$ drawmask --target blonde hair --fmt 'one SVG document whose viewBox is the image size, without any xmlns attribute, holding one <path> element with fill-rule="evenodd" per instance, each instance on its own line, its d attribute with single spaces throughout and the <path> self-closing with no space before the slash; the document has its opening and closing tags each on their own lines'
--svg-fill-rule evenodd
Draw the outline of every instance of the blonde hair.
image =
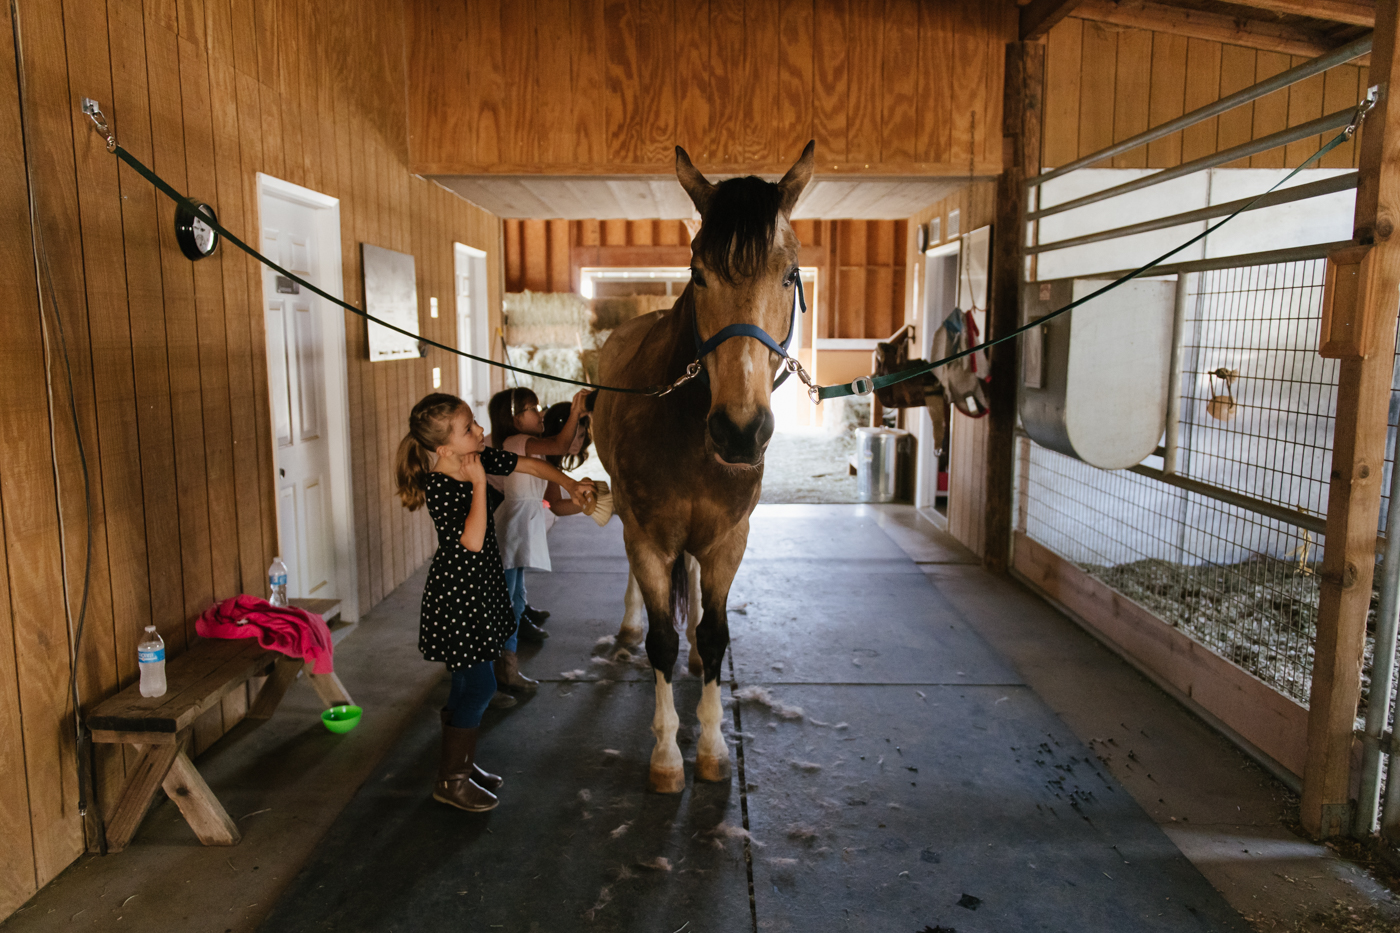
<svg viewBox="0 0 1400 933">
<path fill-rule="evenodd" d="M 423 481 L 432 466 L 432 454 L 449 439 L 451 431 L 450 419 L 467 405 L 461 398 L 445 393 L 432 393 L 420 400 L 411 411 L 409 419 L 409 430 L 400 443 L 396 458 L 395 469 L 398 486 L 397 492 L 405 507 L 412 512 L 426 504 Z"/>
</svg>

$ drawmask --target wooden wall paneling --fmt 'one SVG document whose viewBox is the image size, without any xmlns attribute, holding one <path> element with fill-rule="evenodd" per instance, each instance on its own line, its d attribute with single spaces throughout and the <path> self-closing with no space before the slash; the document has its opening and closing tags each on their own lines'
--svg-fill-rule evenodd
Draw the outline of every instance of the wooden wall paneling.
<svg viewBox="0 0 1400 933">
<path fill-rule="evenodd" d="M 501 143 L 501 159 L 511 163 L 531 163 L 537 160 L 541 141 L 537 133 L 536 108 L 539 104 L 536 94 L 537 59 L 540 53 L 536 32 L 537 18 L 534 0 L 509 0 L 501 5 L 500 24 L 500 39 L 503 73 L 506 89 L 504 130 Z"/>
<path fill-rule="evenodd" d="M 1117 65 L 1117 31 L 1098 23 L 1085 22 L 1083 28 L 1079 120 L 1079 149 L 1077 156 L 1082 157 L 1105 148 L 1113 143 L 1114 88 Z"/>
<path fill-rule="evenodd" d="M 773 129 L 773 149 L 780 159 L 789 153 L 794 160 L 813 136 L 814 31 L 814 7 L 811 0 L 785 0 L 780 15 L 780 32 L 778 78 L 779 94 Z"/>
<path fill-rule="evenodd" d="M 521 223 L 522 235 L 523 269 L 522 284 L 523 289 L 538 292 L 548 292 L 549 247 L 547 233 L 547 222 L 542 220 L 525 220 Z"/>
<path fill-rule="evenodd" d="M 1058 167 L 1076 159 L 1079 154 L 1080 96 L 1082 61 L 1083 20 L 1068 17 L 1052 29 L 1047 37 L 1045 109 L 1045 129 L 1043 140 L 1042 163 L 1047 167 Z"/>
<path fill-rule="evenodd" d="M 192 263 L 184 257 L 174 239 L 172 203 L 163 197 L 157 204 L 171 398 L 184 587 L 183 631 L 172 647 L 177 655 L 193 635 L 193 620 L 213 599 L 209 505 L 200 378 L 199 341 L 195 309 Z M 179 95 L 165 91 L 180 85 L 177 38 L 163 27 L 146 29 L 146 58 L 151 80 L 153 169 L 179 190 L 188 190 L 183 120 Z"/>
<path fill-rule="evenodd" d="M 317 90 L 315 81 L 316 37 L 314 18 L 316 4 L 302 3 L 297 5 L 298 47 L 298 54 L 296 59 L 297 105 L 300 112 L 298 123 L 301 130 L 300 142 L 304 184 L 311 189 L 324 192 L 324 181 L 321 177 L 319 169 L 325 162 L 320 131 L 321 113 L 317 105 Z"/>
<path fill-rule="evenodd" d="M 252 260 L 237 249 L 221 248 L 215 260 L 220 268 L 223 288 L 225 343 L 231 446 L 229 460 L 233 475 L 234 521 L 222 532 L 235 540 L 237 549 L 238 591 L 261 595 L 264 564 L 259 494 L 255 408 L 257 391 L 252 379 L 252 347 L 248 320 L 260 307 L 260 300 L 251 300 L 247 289 Z M 208 60 L 215 188 L 209 195 L 220 219 L 232 229 L 251 234 L 254 230 L 244 206 L 239 141 L 236 76 L 233 66 L 233 26 L 228 6 L 212 2 L 207 7 Z"/>
<path fill-rule="evenodd" d="M 706 162 L 733 163 L 742 158 L 744 112 L 741 104 L 744 75 L 744 51 L 745 45 L 744 0 L 711 0 L 709 7 L 709 111 L 710 119 L 706 135 L 708 144 L 700 158 Z"/>
<path fill-rule="evenodd" d="M 175 641 L 177 631 L 183 636 L 183 589 L 170 392 L 163 312 L 164 295 L 158 246 L 156 194 L 151 186 L 131 169 L 119 165 L 118 172 L 128 316 L 139 450 L 151 620 L 163 637 Z M 112 111 L 108 119 L 126 149 L 143 162 L 151 165 L 150 118 L 144 43 L 144 25 L 138 11 L 117 3 L 108 7 L 108 28 L 112 75 Z"/>
<path fill-rule="evenodd" d="M 96 424 L 85 436 L 89 460 L 100 460 L 100 511 L 104 519 L 103 558 L 94 569 L 94 579 L 110 596 L 110 625 L 88 621 L 94 633 L 85 644 L 81 697 L 101 697 L 136 674 L 135 644 L 151 617 L 135 385 L 132 363 L 131 328 L 127 313 L 126 271 L 120 247 L 122 228 L 118 167 L 84 117 L 72 109 L 76 174 L 82 230 Z M 70 84 L 112 106 L 111 68 L 106 29 L 66 30 Z M 115 802 L 115 794 L 102 794 L 121 786 L 125 765 L 118 749 L 95 750 L 100 805 L 105 808 Z M 106 11 L 89 0 L 67 0 L 64 17 L 73 22 L 103 23 Z M 97 651 L 108 650 L 112 656 L 94 665 Z M 100 667 L 103 676 L 94 679 L 92 667 Z M 0 664 L 13 665 L 13 656 Z"/>
<path fill-rule="evenodd" d="M 573 95 L 573 161 L 586 164 L 595 164 L 606 159 L 606 51 L 604 33 L 603 0 L 570 0 L 570 21 L 573 53 L 570 61 Z"/>
<path fill-rule="evenodd" d="M 553 292 L 566 292 L 571 291 L 569 258 L 570 222 L 566 220 L 550 220 L 548 224 L 551 264 L 549 275 L 549 290 Z"/>
<path fill-rule="evenodd" d="M 9 841 L 6 858 L 0 861 L 0 916 L 8 916 L 33 894 L 37 887 L 26 770 L 23 766 L 25 751 L 16 650 L 17 638 L 8 573 L 0 573 L 0 760 L 5 766 L 0 769 L 0 836 Z M 23 280 L 12 265 L 29 259 L 26 226 L 8 223 L 0 233 L 0 265 L 8 282 L 17 283 Z M 22 171 L 20 141 L 15 137 L 13 146 L 0 149 L 0 163 L 7 169 Z M 9 73 L 10 80 L 0 87 L 7 105 L 5 115 L 18 122 L 13 71 Z M 1 202 L 11 212 L 6 216 L 22 216 L 23 207 L 18 186 L 10 186 L 11 192 Z M 9 555 L 3 497 L 0 493 L 0 553 Z M 36 314 L 32 298 L 27 309 L 21 299 L 16 309 Z M 9 7 L 0 14 L 0 26 L 9 27 Z M 7 33 L 3 52 L 13 56 L 13 45 Z"/>
<path fill-rule="evenodd" d="M 256 444 L 258 496 L 262 550 L 258 592 L 266 593 L 265 575 L 267 563 L 281 551 L 276 513 L 276 497 L 267 359 L 262 266 L 250 259 L 244 264 L 249 310 L 247 324 L 255 405 L 253 411 Z M 264 157 L 263 138 L 257 128 L 262 124 L 261 99 L 256 80 L 248 76 L 236 75 L 237 86 L 243 198 L 247 229 L 256 241 L 261 241 L 261 219 L 256 180 L 257 173 L 268 171 Z"/>
<path fill-rule="evenodd" d="M 887 0 L 884 11 L 882 60 L 884 64 L 881 86 L 881 131 L 880 157 L 882 161 L 915 161 L 918 156 L 918 127 L 916 115 L 918 83 L 917 68 L 910 65 L 920 62 L 919 3 L 915 0 Z"/>
<path fill-rule="evenodd" d="M 278 46 L 276 50 L 277 77 L 271 86 L 278 101 L 279 135 L 282 142 L 285 179 L 307 187 L 302 139 L 302 127 L 299 96 L 297 92 L 299 63 L 302 56 L 299 23 L 299 3 L 283 2 L 276 5 Z"/>
<path fill-rule="evenodd" d="M 671 34 L 674 74 L 674 96 L 676 112 L 675 144 L 681 146 L 695 160 L 708 159 L 710 143 L 710 59 L 711 51 L 710 12 L 707 4 L 678 24 Z"/>
<path fill-rule="evenodd" d="M 18 675 L 24 755 L 19 763 L 27 778 L 36 881 L 43 885 L 83 850 L 83 827 L 77 816 L 77 792 L 69 698 L 69 644 L 61 581 L 64 555 L 60 550 L 46 392 L 41 313 L 29 239 L 28 206 L 19 184 L 5 239 L 7 282 L 14 283 L 15 311 L 0 347 L 0 369 L 6 385 L 6 405 L 0 415 L 0 481 L 4 487 L 3 507 L 7 566 L 15 569 L 10 578 L 10 607 L 15 623 L 15 669 Z M 71 184 L 59 186 L 59 178 L 73 178 L 73 150 L 64 66 L 62 20 L 56 7 L 42 8 L 22 19 L 31 119 L 41 148 L 31 155 L 36 175 L 43 230 L 64 323 L 73 325 L 83 312 L 83 270 L 77 265 L 77 211 Z M 67 392 L 56 384 L 54 401 L 57 424 L 51 443 L 71 457 L 74 437 L 66 423 Z M 24 178 L 22 140 L 12 133 L 16 146 L 6 154 L 14 178 Z M 75 467 L 61 468 L 65 509 L 82 498 L 73 495 Z M 56 340 L 53 298 L 45 288 L 50 337 Z M 5 108 L 18 126 L 10 95 Z"/>
<path fill-rule="evenodd" d="M 883 0 L 852 0 L 845 38 L 848 50 L 848 64 L 850 79 L 847 98 L 848 121 L 847 159 L 853 162 L 876 162 L 880 161 L 883 54 Z"/>
<path fill-rule="evenodd" d="M 1292 85 L 1289 90 L 1287 126 L 1296 126 L 1323 116 L 1323 99 L 1326 74 L 1319 74 Z M 1296 167 L 1313 154 L 1324 142 L 1321 136 L 1313 136 L 1289 144 L 1284 151 L 1284 164 L 1288 167 Z M 1291 68 L 1305 63 L 1306 59 L 1295 55 L 1290 61 Z"/>
<path fill-rule="evenodd" d="M 571 60 L 571 25 L 569 0 L 536 0 L 536 45 L 533 51 L 535 111 L 539 121 L 545 128 L 567 125 L 574 109 Z M 535 140 L 535 159 L 547 163 L 568 163 L 574 159 L 574 142 L 567 133 L 544 133 Z"/>
<path fill-rule="evenodd" d="M 365 423 L 366 442 L 364 448 L 362 481 L 357 494 L 365 503 L 367 514 L 367 575 L 370 596 L 368 606 L 377 603 L 387 594 L 383 586 L 383 550 L 379 545 L 385 532 L 381 527 L 383 512 L 378 498 L 379 484 L 379 409 L 377 403 L 377 370 L 385 364 L 370 363 L 368 358 L 366 323 L 361 317 L 354 322 L 365 350 L 357 363 L 361 373 L 360 417 Z M 366 152 L 367 143 L 351 114 L 347 114 L 351 159 L 350 184 L 347 193 L 353 206 L 353 232 L 347 252 L 353 257 L 346 271 L 353 274 L 352 286 L 358 308 L 365 309 L 362 268 L 361 243 L 370 242 L 371 232 L 367 188 L 368 172 Z"/>
<path fill-rule="evenodd" d="M 745 162 L 770 161 L 780 157 L 774 148 L 774 127 L 780 110 L 781 4 L 776 2 L 756 3 L 747 1 L 744 5 L 744 66 L 741 82 L 742 135 L 740 153 Z"/>
<path fill-rule="evenodd" d="M 1333 113 L 1356 102 L 1359 94 L 1364 93 L 1365 85 L 1360 82 L 1359 70 L 1350 68 L 1334 68 L 1324 74 L 1324 88 L 1323 113 Z M 1318 162 L 1319 166 L 1325 168 L 1349 168 L 1354 165 L 1356 156 L 1356 140 L 1344 142 Z"/>
<path fill-rule="evenodd" d="M 638 0 L 604 0 L 604 16 L 606 27 L 606 96 L 607 155 L 611 162 L 635 161 L 640 158 L 642 133 L 637 66 L 636 28 Z"/>
<path fill-rule="evenodd" d="M 814 54 L 813 134 L 816 141 L 816 158 L 818 163 L 847 161 L 849 136 L 847 100 L 850 81 L 850 69 L 847 46 L 844 40 L 848 25 L 850 0 L 814 0 L 815 11 Z"/>
<path fill-rule="evenodd" d="M 1290 87 L 1274 92 L 1254 102 L 1252 138 L 1260 138 L 1285 129 L 1288 124 Z M 1290 57 L 1282 53 L 1259 51 L 1257 56 L 1255 82 L 1263 81 L 1286 70 L 1291 66 Z M 1284 166 L 1286 148 L 1280 147 L 1252 157 L 1249 164 L 1253 168 L 1280 168 Z"/>
<path fill-rule="evenodd" d="M 1188 42 L 1185 37 L 1157 32 L 1152 37 L 1152 54 L 1151 83 L 1148 126 L 1159 126 L 1184 114 Z M 1181 163 L 1182 134 L 1178 132 L 1147 145 L 1147 166 L 1157 168 L 1173 167 Z"/>
<path fill-rule="evenodd" d="M 253 12 L 254 37 L 257 56 L 257 71 L 255 76 L 260 84 L 269 87 L 275 86 L 277 78 L 277 51 L 278 47 L 277 24 L 275 14 L 276 3 L 265 0 L 256 0 Z"/>
<path fill-rule="evenodd" d="M 1186 79 L 1184 107 L 1186 112 L 1191 112 L 1219 99 L 1221 92 L 1219 79 L 1223 47 L 1220 43 L 1192 38 L 1188 42 Z M 1219 117 L 1212 117 L 1183 130 L 1181 160 L 1188 162 L 1216 151 L 1219 122 Z"/>
<path fill-rule="evenodd" d="M 1220 79 L 1220 96 L 1225 97 L 1255 83 L 1256 66 L 1258 54 L 1257 50 L 1228 45 L 1222 48 Z M 1258 103 L 1247 103 L 1224 113 L 1218 119 L 1217 147 L 1220 151 L 1246 142 L 1253 137 L 1253 112 Z M 1248 159 L 1224 164 L 1225 168 L 1248 168 Z"/>
<path fill-rule="evenodd" d="M 196 324 L 209 523 L 212 530 L 210 555 L 213 599 L 223 599 L 239 594 L 241 578 L 238 557 L 237 524 L 233 462 L 233 442 L 225 316 L 223 272 L 221 264 L 207 261 L 192 264 L 194 281 L 194 313 Z M 202 200 L 218 202 L 216 178 L 208 63 L 201 49 L 186 39 L 178 39 L 181 95 L 185 139 L 188 192 Z"/>
<path fill-rule="evenodd" d="M 954 35 L 955 62 L 954 66 L 951 123 L 951 161 L 958 166 L 966 164 L 971 170 L 976 155 L 989 133 L 1001 137 L 1000 126 L 990 123 L 984 93 L 989 65 L 986 38 L 981 33 L 981 20 L 975 16 L 979 11 L 974 6 L 972 15 L 964 15 L 955 22 Z M 1000 55 L 995 67 L 1000 68 Z"/>
<path fill-rule="evenodd" d="M 1019 39 L 1019 12 L 1008 3 L 996 4 L 982 4 L 981 9 L 986 61 L 982 95 L 987 112 L 986 133 L 980 136 L 981 140 L 976 155 L 979 162 L 1000 165 L 1002 155 L 1004 60 L 1006 45 Z"/>
<path fill-rule="evenodd" d="M 1114 105 L 1113 142 L 1122 141 L 1148 129 L 1152 77 L 1153 33 L 1138 29 L 1124 29 L 1118 36 Z M 1113 168 L 1142 168 L 1147 166 L 1147 147 L 1139 147 L 1112 159 Z"/>
<path fill-rule="evenodd" d="M 952 111 L 952 86 L 955 63 L 953 45 L 953 12 L 947 4 L 919 3 L 918 8 L 918 66 L 914 69 L 917 77 L 915 114 L 917 145 L 916 158 L 923 161 L 949 162 L 951 142 L 951 124 L 947 117 Z"/>
<path fill-rule="evenodd" d="M 470 85 L 482 89 L 473 99 L 476 103 L 474 144 L 476 161 L 480 163 L 501 162 L 503 149 L 504 116 L 501 103 L 506 89 L 500 41 L 502 0 L 474 0 L 468 7 L 471 18 L 468 30 L 468 45 L 470 60 Z"/>
<path fill-rule="evenodd" d="M 392 591 L 402 577 L 403 567 L 403 526 L 400 512 L 393 497 L 392 464 L 396 446 L 391 436 L 401 424 L 399 417 L 401 374 L 403 368 L 411 363 L 401 360 L 376 364 L 379 373 L 377 402 L 380 414 L 378 466 L 379 484 L 375 494 L 382 514 L 383 589 L 386 594 Z M 372 211 L 373 242 L 400 251 L 392 216 L 386 168 L 389 157 L 380 138 L 374 134 L 368 147 Z"/>
<path fill-rule="evenodd" d="M 636 73 L 639 84 L 640 158 L 647 162 L 666 162 L 673 159 L 677 124 L 676 102 L 677 96 L 673 51 L 676 41 L 676 32 L 684 26 L 678 24 L 674 0 L 637 0 L 635 25 L 636 33 Z"/>
<path fill-rule="evenodd" d="M 235 70 L 240 74 L 256 80 L 258 73 L 258 53 L 256 35 L 254 5 L 257 0 L 229 0 L 231 15 L 234 63 Z"/>
<path fill-rule="evenodd" d="M 440 89 L 434 95 L 408 95 L 410 153 L 431 152 L 458 139 L 471 139 L 474 135 L 475 113 L 468 98 L 471 76 L 467 3 L 436 4 L 430 9 L 417 3 L 405 3 L 403 7 L 408 21 L 411 35 L 423 36 L 427 40 L 415 42 L 404 58 L 409 85 L 432 83 Z M 330 83 L 322 81 L 319 85 L 324 92 Z"/>
</svg>

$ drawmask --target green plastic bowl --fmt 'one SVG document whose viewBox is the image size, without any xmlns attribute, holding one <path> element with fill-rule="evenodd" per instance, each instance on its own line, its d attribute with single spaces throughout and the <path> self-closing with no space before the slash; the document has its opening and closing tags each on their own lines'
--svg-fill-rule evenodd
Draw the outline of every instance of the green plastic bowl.
<svg viewBox="0 0 1400 933">
<path fill-rule="evenodd" d="M 361 707 L 352 705 L 340 705 L 325 710 L 321 715 L 321 719 L 326 728 L 333 733 L 342 734 L 353 730 L 360 722 L 363 711 Z"/>
</svg>

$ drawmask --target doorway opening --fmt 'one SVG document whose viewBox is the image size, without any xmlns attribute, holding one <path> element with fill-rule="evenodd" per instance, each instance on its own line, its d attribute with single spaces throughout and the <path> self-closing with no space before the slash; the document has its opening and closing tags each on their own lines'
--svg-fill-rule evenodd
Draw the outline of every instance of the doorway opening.
<svg viewBox="0 0 1400 933">
<path fill-rule="evenodd" d="M 489 357 L 491 348 L 488 314 L 486 252 L 460 243 L 454 243 L 454 263 L 457 327 L 457 346 L 461 351 L 482 357 Z M 477 412 L 484 413 L 491 393 L 489 364 L 458 356 L 458 394 Z"/>
<path fill-rule="evenodd" d="M 279 554 L 288 567 L 288 596 L 339 599 L 344 621 L 358 621 L 350 449 L 345 320 L 341 310 L 265 267 L 262 276 Z M 259 172 L 257 177 L 261 250 L 289 270 L 338 298 L 342 293 L 339 200 Z"/>
</svg>

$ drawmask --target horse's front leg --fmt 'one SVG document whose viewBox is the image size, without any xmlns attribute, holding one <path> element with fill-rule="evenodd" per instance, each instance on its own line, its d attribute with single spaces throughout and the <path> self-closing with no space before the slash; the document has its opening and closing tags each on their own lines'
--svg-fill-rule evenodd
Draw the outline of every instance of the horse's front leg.
<svg viewBox="0 0 1400 933">
<path fill-rule="evenodd" d="M 696 633 L 703 614 L 701 567 L 698 559 L 687 552 L 684 556 L 688 578 L 688 608 L 686 633 L 689 646 L 688 669 L 692 676 L 700 677 L 703 672 L 703 664 L 698 650 Z"/>
<path fill-rule="evenodd" d="M 679 649 L 679 639 L 671 610 L 672 572 L 681 555 L 664 555 L 646 547 L 633 548 L 629 543 L 629 559 L 647 611 L 648 625 L 645 643 L 655 680 L 655 710 L 652 727 L 656 742 L 650 759 L 649 788 L 657 793 L 680 793 L 684 788 L 685 780 L 682 756 L 676 740 L 679 722 L 675 707 L 672 684 L 673 672 Z"/>
<path fill-rule="evenodd" d="M 731 584 L 744 554 L 749 524 L 746 520 L 727 537 L 710 548 L 700 557 L 703 616 L 696 630 L 695 642 L 703 667 L 703 688 L 697 715 L 702 728 L 697 748 L 696 779 L 706 781 L 728 781 L 730 774 L 729 748 L 720 729 L 722 714 L 721 692 L 722 665 L 729 642 L 727 619 L 727 600 Z"/>
</svg>

